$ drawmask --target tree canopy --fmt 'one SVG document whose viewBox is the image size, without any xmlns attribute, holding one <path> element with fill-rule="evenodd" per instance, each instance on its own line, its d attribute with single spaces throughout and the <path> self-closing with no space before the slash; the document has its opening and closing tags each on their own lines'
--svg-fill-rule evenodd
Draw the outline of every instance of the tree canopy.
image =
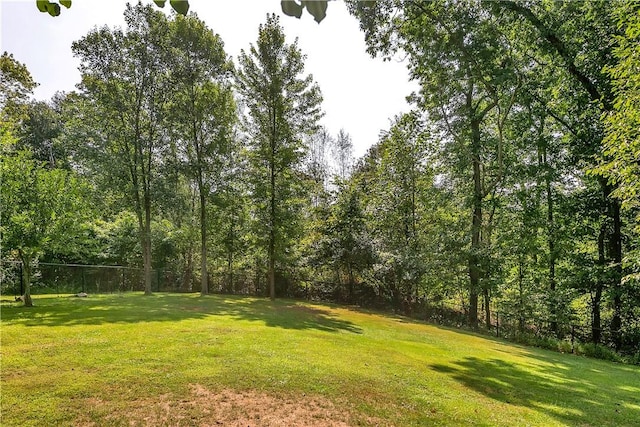
<svg viewBox="0 0 640 427">
<path fill-rule="evenodd" d="M 381 131 L 363 156 L 354 159 L 354 143 L 348 130 L 322 127 L 322 91 L 304 63 L 315 52 L 301 52 L 297 40 L 288 40 L 277 16 L 270 13 L 257 30 L 257 38 L 235 60 L 227 55 L 222 38 L 182 2 L 169 2 L 179 13 L 166 15 L 151 3 L 126 6 L 124 28 L 95 28 L 71 45 L 83 75 L 77 91 L 36 102 L 29 98 L 36 84 L 25 67 L 6 52 L 0 59 L 0 86 L 3 188 L 2 235 L 9 261 L 24 266 L 28 292 L 43 289 L 49 279 L 39 262 L 113 263 L 142 273 L 130 286 L 149 293 L 163 284 L 173 290 L 300 297 L 363 305 L 479 329 L 498 327 L 513 338 L 562 349 L 569 337 L 591 342 L 596 352 L 605 346 L 633 357 L 640 343 L 640 159 L 638 99 L 639 16 L 635 2 L 594 0 L 580 2 L 514 1 L 381 0 L 372 2 L 347 1 L 348 11 L 358 19 L 370 54 L 388 59 L 402 55 L 418 90 L 408 96 L 413 110 L 394 117 L 389 123 L 370 123 Z M 284 14 L 300 17 L 306 9 L 319 22 L 326 16 L 327 1 L 282 1 Z M 37 2 L 49 13 L 55 2 Z"/>
</svg>

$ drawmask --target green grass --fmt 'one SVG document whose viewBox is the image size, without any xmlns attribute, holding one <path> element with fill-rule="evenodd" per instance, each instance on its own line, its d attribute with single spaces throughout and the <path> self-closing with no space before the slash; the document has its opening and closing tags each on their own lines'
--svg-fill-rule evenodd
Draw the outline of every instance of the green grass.
<svg viewBox="0 0 640 427">
<path fill-rule="evenodd" d="M 193 399 L 193 386 L 197 384 L 215 394 L 230 390 L 296 400 L 320 398 L 330 401 L 350 425 L 478 425 L 487 426 L 512 425 L 631 426 L 640 424 L 640 368 L 515 345 L 497 339 L 348 308 L 283 300 L 273 302 L 258 298 L 161 294 L 148 297 L 136 294 L 81 297 L 35 298 L 33 308 L 23 308 L 14 303 L 2 303 L 2 382 L 2 426 L 97 425 L 153 425 L 157 423 L 136 414 L 143 407 L 184 404 Z M 184 417 L 166 420 L 166 425 L 216 425 L 193 403 Z"/>
</svg>

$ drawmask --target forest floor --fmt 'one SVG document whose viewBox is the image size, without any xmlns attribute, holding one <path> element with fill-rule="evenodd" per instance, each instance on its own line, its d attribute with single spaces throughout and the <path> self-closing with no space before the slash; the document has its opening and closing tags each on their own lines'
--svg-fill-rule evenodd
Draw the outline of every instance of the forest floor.
<svg viewBox="0 0 640 427">
<path fill-rule="evenodd" d="M 515 345 L 502 340 L 418 322 L 401 317 L 371 313 L 353 308 L 296 301 L 213 295 L 157 294 L 146 297 L 140 294 L 91 295 L 87 298 L 36 296 L 33 308 L 21 308 L 18 302 L 1 302 L 1 425 L 6 426 L 163 426 L 404 426 L 449 425 L 510 426 L 514 425 L 633 426 L 640 420 L 640 368 Z"/>
</svg>

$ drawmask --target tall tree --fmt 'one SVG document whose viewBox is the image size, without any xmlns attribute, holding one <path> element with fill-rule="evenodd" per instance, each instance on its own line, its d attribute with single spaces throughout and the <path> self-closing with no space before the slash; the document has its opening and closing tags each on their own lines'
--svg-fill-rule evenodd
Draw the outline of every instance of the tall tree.
<svg viewBox="0 0 640 427">
<path fill-rule="evenodd" d="M 350 135 L 343 129 L 341 129 L 333 142 L 332 153 L 336 169 L 336 177 L 343 181 L 347 180 L 350 175 L 353 163 L 353 144 Z"/>
<path fill-rule="evenodd" d="M 171 67 L 173 87 L 170 120 L 171 133 L 180 143 L 181 155 L 186 160 L 184 170 L 187 176 L 195 181 L 198 190 L 199 208 L 201 271 L 201 291 L 203 295 L 208 293 L 207 244 L 207 201 L 211 192 L 215 192 L 222 184 L 226 160 L 230 154 L 233 125 L 236 119 L 236 109 L 229 81 L 232 64 L 225 54 L 220 37 L 212 32 L 202 21 L 193 15 L 188 17 L 177 16 L 170 24 L 171 32 L 171 45 L 175 47 L 172 51 Z"/>
<path fill-rule="evenodd" d="M 80 86 L 84 94 L 93 106 L 94 113 L 101 118 L 93 122 L 101 128 L 103 140 L 99 144 L 104 171 L 116 175 L 119 182 L 125 183 L 133 210 L 137 214 L 145 275 L 145 294 L 151 294 L 151 237 L 152 193 L 156 172 L 156 163 L 161 147 L 166 144 L 166 136 L 163 131 L 161 118 L 166 108 L 166 96 L 170 92 L 166 56 L 169 32 L 167 19 L 164 14 L 140 3 L 135 6 L 127 5 L 124 15 L 127 26 L 125 30 L 105 27 L 93 30 L 86 36 L 72 44 L 72 50 L 81 62 L 82 82 Z"/>
<path fill-rule="evenodd" d="M 604 114 L 606 135 L 604 141 L 604 157 L 601 165 L 597 170 L 619 186 L 612 194 L 621 200 L 623 208 L 632 211 L 640 206 L 640 138 L 638 131 L 640 127 L 640 74 L 637 70 L 640 66 L 640 4 L 623 2 L 618 5 L 614 12 L 618 23 L 625 32 L 617 38 L 618 45 L 613 51 L 616 62 L 605 69 L 612 80 L 615 97 L 612 111 Z M 626 258 L 631 271 L 628 279 L 640 280 L 640 251 L 637 247 Z M 636 233 L 640 233 L 640 214 L 635 219 Z"/>
<path fill-rule="evenodd" d="M 328 195 L 330 174 L 329 152 L 332 147 L 334 140 L 325 127 L 320 127 L 316 133 L 307 138 L 307 146 L 305 162 L 305 172 L 310 178 L 313 183 L 312 196 L 313 207 L 317 208 Z"/>
<path fill-rule="evenodd" d="M 418 288 L 426 271 L 425 256 L 427 244 L 422 238 L 422 232 L 425 228 L 426 210 L 428 210 L 427 193 L 433 178 L 426 157 L 429 136 L 422 121 L 417 114 L 406 114 L 396 118 L 390 130 L 383 133 L 379 144 L 380 156 L 375 177 L 375 185 L 367 203 L 372 231 L 377 237 L 376 242 L 382 270 L 386 270 L 394 305 L 398 309 L 410 310 L 417 299 Z"/>
<path fill-rule="evenodd" d="M 258 39 L 255 45 L 251 45 L 249 52 L 241 51 L 237 81 L 238 90 L 248 111 L 246 126 L 250 139 L 250 159 L 253 177 L 252 195 L 255 199 L 257 217 L 266 227 L 267 239 L 263 239 L 268 261 L 269 296 L 275 299 L 275 277 L 276 261 L 283 256 L 289 247 L 297 214 L 295 190 L 300 179 L 298 169 L 303 158 L 303 135 L 313 133 L 322 114 L 320 106 L 322 99 L 320 90 L 311 75 L 304 75 L 304 56 L 297 46 L 297 40 L 292 44 L 286 44 L 283 30 L 276 15 L 268 15 L 266 23 L 260 25 Z"/>
</svg>

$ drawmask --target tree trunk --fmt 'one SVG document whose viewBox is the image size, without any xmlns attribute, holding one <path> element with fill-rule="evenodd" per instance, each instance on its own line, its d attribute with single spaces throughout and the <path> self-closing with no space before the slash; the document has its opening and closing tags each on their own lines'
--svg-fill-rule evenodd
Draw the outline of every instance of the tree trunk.
<svg viewBox="0 0 640 427">
<path fill-rule="evenodd" d="M 193 262 L 193 255 L 191 245 L 185 254 L 186 264 L 182 284 L 182 289 L 188 291 L 192 291 Z"/>
<path fill-rule="evenodd" d="M 471 145 L 474 187 L 473 202 L 472 228 L 471 245 L 471 253 L 469 259 L 470 296 L 469 315 L 469 324 L 474 329 L 478 327 L 478 296 L 480 285 L 480 262 L 479 255 L 481 243 L 482 207 L 482 192 L 480 162 L 480 122 L 475 119 L 471 121 L 472 137 Z"/>
<path fill-rule="evenodd" d="M 275 300 L 275 214 L 275 173 L 273 164 L 272 163 L 270 174 L 271 172 L 270 182 L 271 188 L 270 205 L 270 226 L 269 233 L 268 256 L 268 263 L 269 291 L 270 299 Z"/>
<path fill-rule="evenodd" d="M 22 279 L 24 284 L 24 293 L 22 297 L 25 307 L 32 307 L 33 304 L 30 291 L 31 271 L 31 256 L 26 254 L 21 250 L 19 250 L 19 255 L 22 262 L 23 269 L 22 270 L 23 275 Z"/>
<path fill-rule="evenodd" d="M 275 194 L 276 180 L 275 161 L 277 137 L 276 112 L 275 104 L 272 108 L 272 132 L 270 144 L 270 157 L 269 162 L 270 184 L 270 214 L 269 223 L 270 227 L 269 232 L 268 259 L 269 267 L 269 292 L 271 300 L 275 300 L 275 245 L 276 211 L 275 207 L 276 199 Z"/>
<path fill-rule="evenodd" d="M 622 240 L 620 210 L 620 202 L 616 199 L 611 198 L 610 195 L 613 189 L 608 183 L 605 183 L 604 193 L 608 203 L 608 213 L 613 222 L 613 226 L 608 241 L 608 247 L 609 257 L 613 264 L 613 270 L 611 286 L 611 290 L 613 306 L 613 314 L 610 327 L 613 341 L 616 349 L 619 350 L 622 344 L 622 339 L 620 331 L 622 323 L 622 290 L 621 286 L 622 274 Z"/>
<path fill-rule="evenodd" d="M 484 306 L 485 316 L 485 325 L 488 330 L 490 330 L 492 326 L 491 321 L 490 296 L 488 287 L 484 286 L 483 287 Z"/>
<path fill-rule="evenodd" d="M 228 281 L 228 292 L 231 293 L 235 293 L 234 284 L 234 280 L 233 259 L 233 251 L 229 250 L 227 258 Z"/>
<path fill-rule="evenodd" d="M 556 260 L 555 237 L 555 231 L 553 209 L 553 197 L 551 187 L 551 182 L 548 170 L 545 179 L 547 207 L 547 239 L 549 255 L 548 274 L 550 297 L 551 329 L 554 333 L 558 331 L 558 324 L 557 320 L 558 310 L 558 299 L 556 289 L 556 281 L 555 272 Z M 545 165 L 546 163 L 546 149 L 545 151 Z"/>
<path fill-rule="evenodd" d="M 524 278 L 523 267 L 523 261 L 521 256 L 518 263 L 518 285 L 519 297 L 518 308 L 519 330 L 521 333 L 524 332 L 525 325 L 524 312 L 524 293 L 523 282 Z"/>
<path fill-rule="evenodd" d="M 351 263 L 349 263 L 348 266 L 348 278 L 349 282 L 348 286 L 349 298 L 349 302 L 352 303 L 354 302 L 354 294 L 353 296 L 354 288 L 354 280 L 353 269 Z"/>
<path fill-rule="evenodd" d="M 145 188 L 144 199 L 144 210 L 145 217 L 143 235 L 143 258 L 145 281 L 144 295 L 152 295 L 152 258 L 151 235 L 151 203 L 149 190 Z"/>
<path fill-rule="evenodd" d="M 601 302 L 603 287 L 603 278 L 597 276 L 596 281 L 595 295 L 592 294 L 592 339 L 595 344 L 601 343 Z M 598 265 L 604 267 L 606 262 L 605 251 L 606 224 L 601 224 L 598 240 Z"/>
<path fill-rule="evenodd" d="M 548 275 L 549 299 L 548 306 L 550 317 L 550 330 L 557 334 L 558 329 L 558 298 L 556 294 L 556 279 L 555 275 L 556 259 L 555 237 L 554 210 L 553 195 L 551 181 L 551 172 L 548 160 L 547 144 L 544 138 L 544 125 L 545 117 L 540 117 L 541 123 L 538 132 L 539 141 L 538 146 L 538 165 L 544 172 L 544 180 L 546 201 L 547 217 L 546 231 L 547 233 L 547 245 L 549 254 L 548 265 Z"/>
<path fill-rule="evenodd" d="M 592 339 L 593 343 L 598 344 L 601 342 L 601 306 L 602 290 L 603 286 L 599 283 L 596 288 L 595 293 L 592 298 Z"/>
<path fill-rule="evenodd" d="M 272 241 L 270 241 L 269 250 L 269 269 L 268 273 L 269 285 L 269 293 L 271 301 L 275 300 L 275 264 L 274 247 Z"/>
<path fill-rule="evenodd" d="M 201 171 L 198 181 L 200 200 L 200 223 L 201 245 L 201 295 L 207 295 L 209 292 L 208 285 L 207 262 L 207 238 L 206 215 L 206 197 L 203 186 Z"/>
</svg>

